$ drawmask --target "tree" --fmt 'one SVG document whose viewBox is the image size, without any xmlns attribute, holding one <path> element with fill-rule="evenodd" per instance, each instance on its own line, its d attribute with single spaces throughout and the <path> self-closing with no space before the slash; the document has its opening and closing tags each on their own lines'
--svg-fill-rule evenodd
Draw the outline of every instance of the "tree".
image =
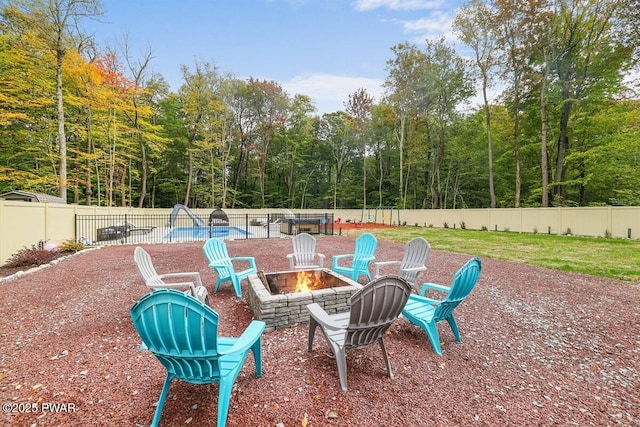
<svg viewBox="0 0 640 427">
<path fill-rule="evenodd" d="M 49 65 L 54 59 L 44 42 L 33 30 L 30 17 L 16 7 L 7 6 L 2 9 L 0 27 L 0 187 L 7 191 L 17 188 L 31 189 L 47 193 L 58 190 L 57 173 L 57 158 L 51 136 L 51 128 L 55 123 L 50 111 L 55 108 L 55 72 Z"/>
<path fill-rule="evenodd" d="M 355 140 L 362 144 L 363 178 L 363 208 L 367 207 L 366 169 L 366 158 L 368 154 L 366 137 L 368 125 L 371 120 L 371 110 L 374 100 L 367 92 L 365 88 L 360 88 L 349 95 L 349 100 L 346 105 L 346 112 L 353 118 L 354 124 L 353 128 L 355 133 Z"/>
<path fill-rule="evenodd" d="M 443 198 L 444 194 L 442 170 L 445 158 L 449 130 L 459 114 L 456 109 L 459 105 L 470 97 L 473 93 L 471 82 L 464 60 L 456 54 L 455 50 L 446 44 L 443 38 L 433 41 L 427 41 L 425 53 L 426 60 L 423 70 L 423 84 L 422 89 L 425 112 L 433 132 L 435 144 L 432 154 L 431 192 L 432 208 L 436 209 L 444 207 Z"/>
<path fill-rule="evenodd" d="M 410 115 L 418 109 L 417 102 L 426 103 L 419 90 L 423 76 L 425 56 L 416 45 L 408 43 L 402 43 L 391 48 L 396 57 L 387 62 L 387 77 L 384 82 L 386 101 L 397 111 L 398 124 L 396 136 L 399 144 L 398 150 L 399 156 L 398 198 L 401 206 L 405 208 L 404 171 L 404 147 L 406 138 L 407 120 Z"/>
<path fill-rule="evenodd" d="M 616 9 L 621 6 L 621 2 L 613 0 L 556 0 L 555 5 L 556 9 L 555 18 L 552 22 L 552 57 L 551 70 L 554 75 L 559 92 L 561 106 L 554 181 L 556 204 L 565 205 L 567 193 L 567 170 L 565 162 L 570 149 L 570 130 L 572 115 L 577 105 L 589 96 L 598 96 L 612 89 L 620 83 L 621 77 L 620 71 L 629 65 L 630 50 L 619 41 L 615 34 L 616 30 L 613 25 Z"/>
<path fill-rule="evenodd" d="M 300 210 L 307 206 L 307 196 L 312 178 L 320 170 L 318 152 L 314 149 L 312 137 L 313 129 L 313 121 L 310 116 L 315 110 L 310 98 L 305 95 L 296 94 L 293 98 L 287 124 L 281 159 L 285 166 L 286 174 L 284 178 L 287 189 L 286 198 L 289 209 L 295 207 L 295 200 L 299 197 Z M 276 162 L 280 163 L 280 159 L 274 156 Z M 297 188 L 299 195 L 295 193 Z"/>
<path fill-rule="evenodd" d="M 496 200 L 494 184 L 493 153 L 493 144 L 491 128 L 491 111 L 486 89 L 492 85 L 492 71 L 497 67 L 501 60 L 497 48 L 497 40 L 495 26 L 496 13 L 492 9 L 480 0 L 471 0 L 470 4 L 459 9 L 452 26 L 458 33 L 463 43 L 471 47 L 475 56 L 475 64 L 480 74 L 487 139 L 488 153 L 489 188 L 492 209 L 496 207 Z"/>
<path fill-rule="evenodd" d="M 265 177 L 266 166 L 269 159 L 270 146 L 274 135 L 282 130 L 286 122 L 289 106 L 289 99 L 287 94 L 277 82 L 271 81 L 260 81 L 250 78 L 247 84 L 247 91 L 249 114 L 254 116 L 255 130 L 253 137 L 253 144 L 257 158 L 258 169 L 257 173 L 260 193 L 260 207 L 265 208 Z"/>
<path fill-rule="evenodd" d="M 33 1 L 21 0 L 15 0 L 15 4 L 27 11 L 30 15 L 34 29 L 42 39 L 47 41 L 49 47 L 55 54 L 56 95 L 57 109 L 57 136 L 59 148 L 59 196 L 66 200 L 67 196 L 67 142 L 65 132 L 65 124 L 63 86 L 63 65 L 69 44 L 69 40 L 78 30 L 78 24 L 83 18 L 100 16 L 103 14 L 100 0 L 37 0 Z"/>
<path fill-rule="evenodd" d="M 147 158 L 147 151 L 145 134 L 143 127 L 148 124 L 145 120 L 145 116 L 150 116 L 151 112 L 150 105 L 144 105 L 144 98 L 145 86 L 148 72 L 148 68 L 153 57 L 151 46 L 146 50 L 140 59 L 134 59 L 131 53 L 131 48 L 128 36 L 129 35 L 125 34 L 123 43 L 124 57 L 131 79 L 133 86 L 130 91 L 130 99 L 134 109 L 126 116 L 135 130 L 140 152 L 140 157 L 141 171 L 138 207 L 143 208 L 147 190 L 147 173 L 148 169 Z"/>
<path fill-rule="evenodd" d="M 182 72 L 185 82 L 180 89 L 180 94 L 183 100 L 184 124 L 186 131 L 188 144 L 187 148 L 188 168 L 187 184 L 183 204 L 188 205 L 191 194 L 191 188 L 194 178 L 194 154 L 198 147 L 198 143 L 205 139 L 209 142 L 219 140 L 209 132 L 215 125 L 211 122 L 216 118 L 215 110 L 222 107 L 217 97 L 216 92 L 219 85 L 217 67 L 213 64 L 206 62 L 196 62 L 194 72 L 186 66 L 182 66 Z"/>
<path fill-rule="evenodd" d="M 333 209 L 338 209 L 338 188 L 342 180 L 345 166 L 355 156 L 355 147 L 348 130 L 347 113 L 340 111 L 334 113 L 324 114 L 318 122 L 315 132 L 316 138 L 319 142 L 328 146 L 334 161 L 333 166 L 333 194 L 332 201 Z"/>
</svg>

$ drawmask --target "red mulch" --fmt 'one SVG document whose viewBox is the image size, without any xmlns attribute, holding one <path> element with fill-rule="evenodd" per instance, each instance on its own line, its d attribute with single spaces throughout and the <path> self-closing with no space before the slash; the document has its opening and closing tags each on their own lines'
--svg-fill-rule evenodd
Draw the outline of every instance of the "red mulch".
<svg viewBox="0 0 640 427">
<path fill-rule="evenodd" d="M 378 346 L 348 352 L 348 392 L 340 390 L 335 362 L 323 337 L 317 335 L 315 351 L 307 353 L 307 324 L 263 334 L 263 378 L 255 378 L 251 356 L 240 374 L 231 399 L 227 426 L 446 426 L 463 425 L 486 426 L 563 426 L 640 425 L 640 324 L 637 305 L 640 300 L 640 286 L 629 283 L 483 258 L 483 272 L 477 287 L 455 313 L 464 343 L 456 343 L 446 323 L 439 326 L 444 356 L 435 355 L 424 332 L 400 318 L 385 337 L 395 377 L 388 378 Z M 145 426 L 150 424 L 164 379 L 164 368 L 148 353 L 138 349 L 140 341 L 128 316 L 131 305 L 147 291 L 133 264 L 133 245 L 120 245 L 84 252 L 14 281 L 0 282 L 3 297 L 0 303 L 0 400 L 7 405 L 0 424 L 8 426 Z M 174 381 L 162 415 L 161 426 L 214 426 L 217 412 L 217 385 L 195 385 Z M 159 272 L 199 271 L 210 290 L 216 275 L 207 268 L 200 242 L 182 244 L 146 245 Z M 228 241 L 229 254 L 255 256 L 259 268 L 267 272 L 286 270 L 291 241 L 286 239 Z M 244 300 L 236 298 L 229 284 L 211 297 L 211 306 L 221 314 L 221 334 L 237 337 L 253 317 Z M 445 283 L 470 256 L 440 252 L 435 247 L 420 280 Z M 318 236 L 318 251 L 330 256 L 353 251 L 353 238 L 345 236 Z M 379 260 L 400 259 L 403 245 L 381 241 L 376 254 Z M 42 412 L 43 403 L 65 403 L 68 413 Z M 17 413 L 32 408 L 37 413 Z"/>
</svg>

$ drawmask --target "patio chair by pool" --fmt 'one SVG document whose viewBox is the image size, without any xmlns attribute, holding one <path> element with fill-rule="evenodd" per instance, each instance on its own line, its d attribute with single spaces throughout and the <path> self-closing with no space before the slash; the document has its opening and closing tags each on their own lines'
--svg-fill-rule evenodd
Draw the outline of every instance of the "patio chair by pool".
<svg viewBox="0 0 640 427">
<path fill-rule="evenodd" d="M 218 208 L 217 208 L 210 214 L 209 219 L 209 226 L 228 226 L 229 224 L 229 219 L 227 215 L 222 209 Z"/>
<path fill-rule="evenodd" d="M 252 274 L 257 274 L 257 269 L 254 257 L 230 257 L 225 242 L 216 238 L 211 238 L 206 241 L 203 247 L 203 251 L 209 263 L 209 267 L 214 269 L 218 277 L 214 287 L 214 292 L 218 291 L 220 284 L 227 281 L 231 281 L 237 297 L 242 297 L 241 285 L 241 281 L 245 279 Z M 237 271 L 235 266 L 240 263 L 248 264 L 248 267 L 243 270 Z"/>
<path fill-rule="evenodd" d="M 377 239 L 371 233 L 364 233 L 355 240 L 355 248 L 354 253 L 350 254 L 335 255 L 332 259 L 332 271 L 342 275 L 349 276 L 352 280 L 357 281 L 360 275 L 365 275 L 370 282 L 372 277 L 369 271 L 369 265 L 375 258 L 374 254 L 377 246 Z M 344 260 L 351 259 L 351 266 L 344 265 Z"/>
<path fill-rule="evenodd" d="M 207 305 L 174 290 L 158 290 L 142 297 L 130 310 L 132 321 L 142 341 L 141 349 L 150 351 L 166 369 L 166 376 L 151 425 L 158 426 L 171 383 L 174 378 L 193 384 L 202 384 L 219 383 L 218 400 L 217 427 L 225 426 L 228 413 L 230 396 L 237 377 L 243 366 L 249 351 L 253 352 L 256 377 L 261 377 L 262 373 L 261 337 L 266 323 L 254 319 L 238 338 L 218 336 L 219 315 Z"/>
<path fill-rule="evenodd" d="M 403 257 L 402 261 L 382 261 L 374 263 L 374 277 L 378 277 L 382 276 L 384 271 L 393 268 L 397 268 L 393 272 L 408 281 L 412 286 L 416 292 L 420 291 L 416 284 L 419 273 L 426 270 L 426 262 L 430 253 L 430 245 L 423 237 L 416 237 L 410 241 L 405 245 Z"/>
<path fill-rule="evenodd" d="M 442 354 L 437 324 L 445 319 L 451 328 L 457 342 L 461 342 L 459 331 L 453 314 L 455 309 L 470 293 L 478 281 L 481 271 L 481 261 L 477 258 L 472 258 L 461 267 L 455 274 L 450 287 L 431 283 L 425 283 L 419 295 L 411 295 L 402 313 L 404 317 L 421 328 L 425 331 L 436 354 Z M 426 293 L 429 289 L 447 293 L 443 300 L 437 300 L 425 297 Z"/>
<path fill-rule="evenodd" d="M 407 281 L 397 276 L 383 276 L 372 281 L 354 293 L 350 299 L 350 311 L 334 314 L 328 314 L 317 302 L 306 306 L 310 313 L 308 344 L 308 351 L 312 351 L 316 326 L 320 327 L 334 354 L 337 365 L 341 388 L 347 391 L 347 381 L 346 350 L 362 348 L 375 343 L 380 344 L 386 365 L 388 376 L 393 378 L 390 361 L 383 340 L 384 334 L 399 316 L 411 293 L 411 286 Z"/>
<path fill-rule="evenodd" d="M 156 226 L 138 226 L 133 223 L 129 221 L 126 221 L 125 224 L 128 232 L 130 233 L 137 232 L 142 232 L 140 233 L 145 234 L 149 233 L 157 228 Z"/>
<path fill-rule="evenodd" d="M 186 293 L 197 298 L 199 300 L 208 304 L 208 292 L 202 284 L 201 278 L 198 272 L 182 272 L 162 274 L 158 274 L 152 262 L 150 255 L 141 247 L 136 247 L 134 251 L 134 261 L 138 271 L 147 286 L 152 290 L 167 288 L 182 290 Z M 182 279 L 178 283 L 173 280 Z"/>
<path fill-rule="evenodd" d="M 293 253 L 287 255 L 290 266 L 290 270 L 297 270 L 316 269 L 323 268 L 324 264 L 325 255 L 321 253 L 316 253 L 316 245 L 317 241 L 315 237 L 307 233 L 301 233 L 292 238 Z"/>
</svg>

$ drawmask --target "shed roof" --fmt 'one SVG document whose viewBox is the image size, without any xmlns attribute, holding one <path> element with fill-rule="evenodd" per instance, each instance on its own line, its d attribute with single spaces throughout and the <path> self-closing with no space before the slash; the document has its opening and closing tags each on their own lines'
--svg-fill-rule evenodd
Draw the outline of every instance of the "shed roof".
<svg viewBox="0 0 640 427">
<path fill-rule="evenodd" d="M 57 203 L 66 204 L 65 200 L 59 197 L 43 193 L 21 191 L 15 190 L 6 193 L 0 194 L 0 198 L 7 200 L 22 201 L 30 202 L 53 203 Z"/>
</svg>

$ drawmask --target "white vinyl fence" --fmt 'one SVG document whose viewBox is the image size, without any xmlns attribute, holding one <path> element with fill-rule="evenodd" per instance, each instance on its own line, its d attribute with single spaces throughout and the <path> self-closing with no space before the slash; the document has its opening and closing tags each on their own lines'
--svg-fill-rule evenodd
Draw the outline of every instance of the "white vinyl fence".
<svg viewBox="0 0 640 427">
<path fill-rule="evenodd" d="M 475 209 L 443 210 L 399 210 L 391 208 L 348 210 L 223 209 L 229 215 L 247 215 L 257 218 L 280 216 L 285 218 L 312 214 L 333 217 L 335 221 L 346 222 L 358 221 L 402 225 L 441 228 L 445 227 L 495 231 L 580 235 L 638 239 L 640 235 L 640 207 L 605 207 L 562 208 Z M 76 228 L 76 216 L 99 215 L 130 215 L 135 218 L 164 216 L 169 217 L 173 209 L 149 209 L 102 207 L 0 200 L 0 264 L 4 264 L 9 257 L 21 248 L 36 245 L 40 241 L 58 244 L 83 237 Z M 203 218 L 208 218 L 213 209 L 192 209 L 194 214 Z M 281 232 L 276 235 L 281 238 L 291 237 L 287 232 Z M 119 244 L 124 242 L 116 240 L 100 244 Z M 267 229 L 266 237 L 276 236 Z M 335 224 L 333 233 L 338 233 L 339 227 Z M 285 230 L 280 226 L 279 231 Z"/>
</svg>

